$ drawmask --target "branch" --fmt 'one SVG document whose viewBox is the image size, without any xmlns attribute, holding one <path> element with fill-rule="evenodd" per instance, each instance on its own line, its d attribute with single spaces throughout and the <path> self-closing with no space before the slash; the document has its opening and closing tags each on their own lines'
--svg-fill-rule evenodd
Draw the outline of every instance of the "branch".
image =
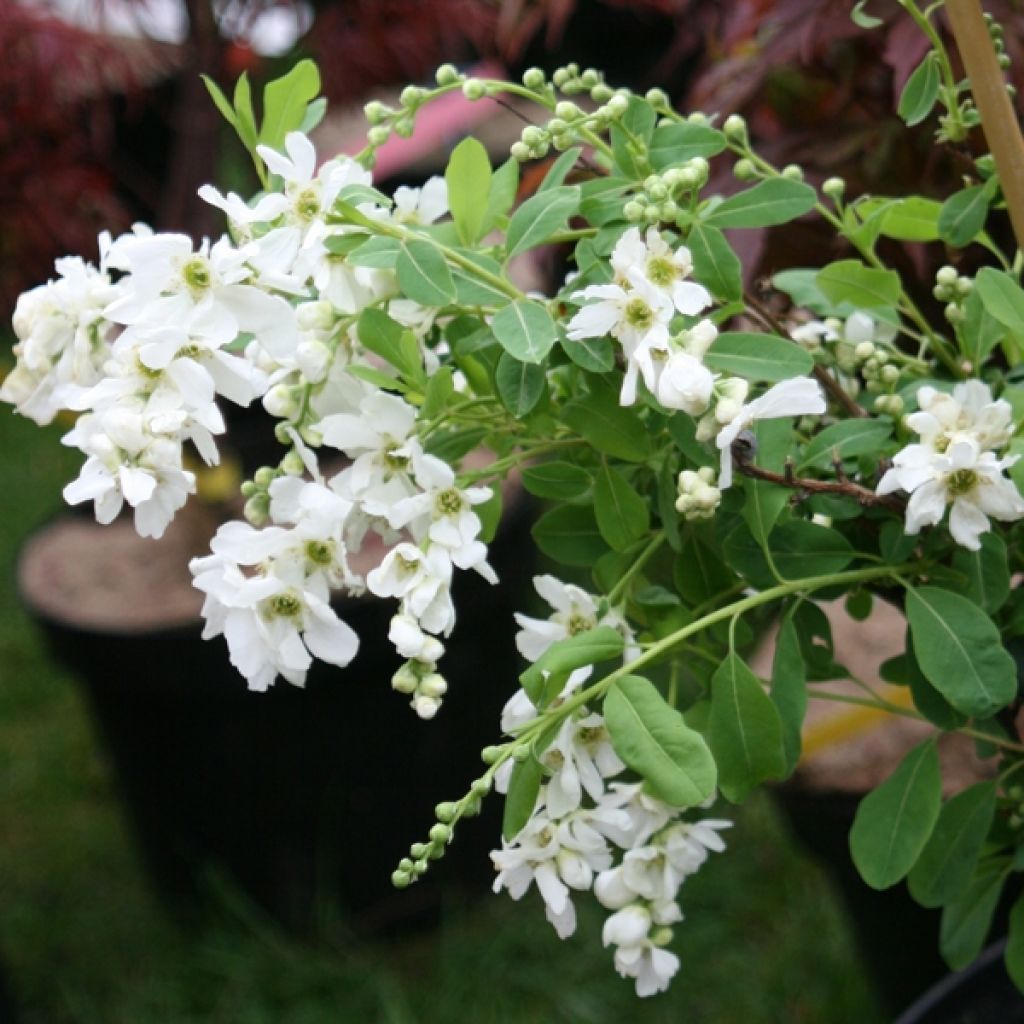
<svg viewBox="0 0 1024 1024">
<path fill-rule="evenodd" d="M 743 475 L 793 489 L 803 495 L 822 493 L 834 494 L 852 498 L 865 507 L 880 506 L 903 515 L 905 508 L 905 501 L 891 495 L 878 495 L 872 490 L 843 477 L 835 482 L 794 476 L 792 463 L 788 460 L 783 473 L 776 473 L 749 463 L 749 450 L 741 444 L 734 444 L 732 451 L 735 468 Z"/>
</svg>

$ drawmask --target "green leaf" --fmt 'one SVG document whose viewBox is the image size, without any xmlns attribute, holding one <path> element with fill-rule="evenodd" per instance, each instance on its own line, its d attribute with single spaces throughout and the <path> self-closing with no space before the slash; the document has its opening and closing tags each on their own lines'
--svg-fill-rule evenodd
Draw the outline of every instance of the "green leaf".
<svg viewBox="0 0 1024 1024">
<path fill-rule="evenodd" d="M 563 350 L 573 363 L 592 373 L 606 373 L 614 367 L 615 359 L 615 351 L 610 339 L 606 337 L 572 340 L 562 337 L 560 343 Z"/>
<path fill-rule="evenodd" d="M 396 268 L 399 287 L 406 297 L 426 307 L 439 308 L 455 301 L 456 295 L 455 287 L 450 271 L 440 250 L 428 241 L 415 240 L 403 241 L 396 263 Z"/>
<path fill-rule="evenodd" d="M 972 717 L 985 718 L 1007 705 L 1017 693 L 1017 675 L 1014 660 L 1003 646 L 998 629 L 989 617 L 971 600 L 953 592 L 933 587 L 907 588 L 906 613 L 920 667 L 928 680 L 958 710 Z"/>
<path fill-rule="evenodd" d="M 402 340 L 407 333 L 405 329 L 380 309 L 373 307 L 368 307 L 361 313 L 357 322 L 357 335 L 362 346 L 368 350 L 383 358 L 405 376 L 414 379 L 422 377 L 423 371 L 418 349 L 414 356 Z"/>
<path fill-rule="evenodd" d="M 906 535 L 904 519 L 885 522 L 880 531 L 880 553 L 887 563 L 894 565 L 900 564 L 907 560 L 919 541 L 919 536 Z"/>
<path fill-rule="evenodd" d="M 931 739 L 916 747 L 908 754 L 889 778 L 863 799 L 858 807 L 850 835 L 850 848 L 853 860 L 864 881 L 874 889 L 885 890 L 904 878 L 916 862 L 931 834 L 938 817 L 941 803 L 941 778 L 935 742 Z"/>
<path fill-rule="evenodd" d="M 975 286 L 983 304 L 988 313 L 1015 334 L 1024 334 L 1024 291 L 1010 273 L 986 267 L 980 270 L 976 278 Z"/>
<path fill-rule="evenodd" d="M 345 255 L 348 263 L 354 266 L 365 267 L 373 269 L 394 269 L 402 247 L 399 240 L 384 236 L 373 236 Z M 331 243 L 336 239 L 343 243 L 348 239 L 348 235 L 328 237 L 325 243 L 330 251 L 335 251 Z"/>
<path fill-rule="evenodd" d="M 807 184 L 782 178 L 772 178 L 761 182 L 753 187 L 726 199 L 712 209 L 704 218 L 704 223 L 720 228 L 755 228 L 772 226 L 789 222 L 813 209 L 817 199 L 815 190 Z"/>
<path fill-rule="evenodd" d="M 786 762 L 779 713 L 757 678 L 734 652 L 730 653 L 712 677 L 709 728 L 709 742 L 719 770 L 719 786 L 723 795 L 733 803 L 741 802 L 752 789 L 765 779 L 780 778 L 785 774 Z"/>
<path fill-rule="evenodd" d="M 297 130 L 307 135 L 311 132 L 321 123 L 326 113 L 327 107 L 327 101 L 325 97 L 319 97 L 308 103 L 303 119 Z"/>
<path fill-rule="evenodd" d="M 236 81 L 233 100 L 237 118 L 237 129 L 240 139 L 250 152 L 254 152 L 258 141 L 258 135 L 252 103 L 251 88 L 246 71 Z"/>
<path fill-rule="evenodd" d="M 946 699 L 928 680 L 922 671 L 914 650 L 912 635 L 908 628 L 905 644 L 905 653 L 903 657 L 903 667 L 906 683 L 909 687 L 915 708 L 931 722 L 944 731 L 949 731 L 960 727 L 966 723 L 966 717 L 952 706 Z"/>
<path fill-rule="evenodd" d="M 523 486 L 529 493 L 542 498 L 569 500 L 579 497 L 587 492 L 592 484 L 591 477 L 585 470 L 574 464 L 561 461 L 549 461 L 526 467 L 522 472 Z"/>
<path fill-rule="evenodd" d="M 709 158 L 723 151 L 726 146 L 726 140 L 721 132 L 707 125 L 684 122 L 661 125 L 655 129 L 648 150 L 651 166 L 654 171 L 661 171 L 675 164 L 683 163 L 697 157 Z"/>
<path fill-rule="evenodd" d="M 740 261 L 720 230 L 716 227 L 695 222 L 686 240 L 692 256 L 694 267 L 694 277 L 708 289 L 718 300 L 737 301 L 742 297 L 742 282 Z"/>
<path fill-rule="evenodd" d="M 645 177 L 649 170 L 646 145 L 651 139 L 657 120 L 657 114 L 651 105 L 637 96 L 629 98 L 629 105 L 620 123 L 612 123 L 609 133 L 615 162 L 620 170 L 633 179 Z"/>
<path fill-rule="evenodd" d="M 982 231 L 989 212 L 990 191 L 986 186 L 978 185 L 966 188 L 948 197 L 942 206 L 938 224 L 941 239 L 954 247 L 962 247 L 968 244 Z"/>
<path fill-rule="evenodd" d="M 541 516 L 531 530 L 533 538 L 541 552 L 566 565 L 590 568 L 609 548 L 601 536 L 592 507 L 566 505 L 555 508 Z"/>
<path fill-rule="evenodd" d="M 813 360 L 810 354 L 791 341 L 773 335 L 738 332 L 724 332 L 717 337 L 703 359 L 705 364 L 713 370 L 730 375 L 740 376 L 752 381 L 775 382 L 810 373 L 813 367 Z"/>
<path fill-rule="evenodd" d="M 721 560 L 713 549 L 697 537 L 694 531 L 689 530 L 684 534 L 682 549 L 674 563 L 673 580 L 680 595 L 689 605 L 696 605 L 704 602 L 732 586 L 736 581 L 735 575 Z"/>
<path fill-rule="evenodd" d="M 635 407 L 623 407 L 618 404 L 618 396 L 612 385 L 596 378 L 591 383 L 591 392 L 570 402 L 562 409 L 561 420 L 599 451 L 626 461 L 643 462 L 651 455 L 651 438 Z"/>
<path fill-rule="evenodd" d="M 993 916 L 1009 870 L 1003 859 L 980 864 L 968 889 L 962 898 L 944 907 L 940 928 L 940 952 L 951 970 L 960 970 L 972 962 L 981 950 L 990 929 Z"/>
<path fill-rule="evenodd" d="M 909 77 L 901 93 L 898 103 L 897 112 L 908 126 L 916 125 L 925 119 L 933 108 L 938 98 L 940 83 L 940 73 L 935 53 L 929 51 L 919 65 Z"/>
<path fill-rule="evenodd" d="M 882 306 L 895 306 L 899 299 L 901 289 L 899 276 L 895 271 L 870 268 L 855 258 L 829 263 L 816 274 L 816 284 L 832 303 L 848 302 L 860 308 L 872 308 Z"/>
<path fill-rule="evenodd" d="M 742 516 L 750 531 L 751 536 L 763 550 L 768 547 L 768 539 L 780 514 L 790 498 L 791 492 L 782 486 L 759 480 L 744 480 L 744 490 L 747 498 L 742 509 Z"/>
<path fill-rule="evenodd" d="M 627 765 L 642 776 L 654 795 L 674 806 L 689 807 L 702 803 L 714 793 L 717 773 L 715 762 L 703 737 L 685 724 L 682 715 L 666 703 L 656 688 L 646 679 L 636 676 L 626 676 L 613 683 L 605 698 L 603 709 L 606 724 L 615 750 Z"/>
<path fill-rule="evenodd" d="M 1017 898 L 1009 915 L 1007 943 L 1004 954 L 1004 961 L 1007 972 L 1014 984 L 1020 991 L 1024 992 L 1024 893 Z"/>
<path fill-rule="evenodd" d="M 316 98 L 320 88 L 320 75 L 315 62 L 308 58 L 300 61 L 285 75 L 266 84 L 263 96 L 263 121 L 259 135 L 259 142 L 275 149 L 281 149 L 288 133 L 297 130 L 302 123 L 306 113 L 307 105 Z"/>
<path fill-rule="evenodd" d="M 649 531 L 649 512 L 647 504 L 620 472 L 603 464 L 597 474 L 594 492 L 594 509 L 599 529 L 603 537 L 615 551 L 625 551 Z"/>
<path fill-rule="evenodd" d="M 621 657 L 624 650 L 624 640 L 620 631 L 608 626 L 600 626 L 568 637 L 552 645 L 537 661 L 521 674 L 520 681 L 530 698 L 537 704 L 537 698 L 543 686 L 544 673 L 566 675 L 576 669 L 597 664 Z"/>
<path fill-rule="evenodd" d="M 822 316 L 828 315 L 834 311 L 834 306 L 821 290 L 816 283 L 817 269 L 809 268 L 794 268 L 776 273 L 772 279 L 772 286 L 790 296 L 794 305 L 806 308 Z"/>
<path fill-rule="evenodd" d="M 777 636 L 772 671 L 771 699 L 779 714 L 781 724 L 787 776 L 794 770 L 799 760 L 802 746 L 802 729 L 807 707 L 806 673 L 798 634 L 791 613 L 783 619 Z"/>
<path fill-rule="evenodd" d="M 442 411 L 454 392 L 453 370 L 451 366 L 443 365 L 429 378 L 420 415 L 422 420 L 432 419 Z"/>
<path fill-rule="evenodd" d="M 927 242 L 936 240 L 939 236 L 939 220 L 942 207 L 937 201 L 917 196 L 912 196 L 890 204 L 881 218 L 880 234 L 901 241 Z"/>
<path fill-rule="evenodd" d="M 500 307 L 509 302 L 509 293 L 470 271 L 458 266 L 450 267 L 455 286 L 457 303 L 472 306 L 476 305 Z M 465 257 L 484 271 L 498 278 L 503 278 L 502 266 L 495 259 L 473 250 L 457 250 Z"/>
<path fill-rule="evenodd" d="M 583 147 L 577 146 L 564 151 L 554 162 L 548 170 L 536 192 L 540 193 L 551 190 L 562 185 L 583 151 Z"/>
<path fill-rule="evenodd" d="M 468 137 L 462 140 L 451 153 L 445 173 L 449 206 L 460 240 L 466 245 L 473 245 L 482 235 L 486 217 L 492 173 L 489 159 L 485 148 L 476 138 Z"/>
<path fill-rule="evenodd" d="M 826 428 L 814 437 L 806 447 L 799 468 L 811 466 L 821 467 L 831 465 L 834 455 L 841 460 L 861 455 L 878 453 L 892 434 L 894 424 L 886 419 L 860 418 L 841 421 Z"/>
<path fill-rule="evenodd" d="M 549 312 L 541 302 L 523 298 L 509 304 L 495 314 L 492 321 L 493 332 L 505 351 L 523 363 L 540 364 L 547 355 L 558 338 L 557 330 Z"/>
<path fill-rule="evenodd" d="M 214 80 L 205 74 L 199 74 L 210 96 L 218 110 L 241 138 L 242 134 L 238 115 L 228 98 Z"/>
<path fill-rule="evenodd" d="M 581 195 L 579 186 L 559 186 L 533 196 L 524 202 L 512 215 L 507 234 L 507 258 L 511 258 L 520 253 L 541 245 L 553 235 L 566 227 L 570 218 L 578 211 Z"/>
<path fill-rule="evenodd" d="M 991 615 L 1000 609 L 1010 595 L 1009 559 L 1005 542 L 996 534 L 989 532 L 980 537 L 981 547 L 975 552 L 958 546 L 954 554 L 952 564 L 953 569 L 963 574 L 968 579 L 964 595 Z"/>
<path fill-rule="evenodd" d="M 791 520 L 775 528 L 770 535 L 768 544 L 774 564 L 783 579 L 792 580 L 838 572 L 852 561 L 856 553 L 846 538 L 836 530 L 804 520 Z M 759 589 L 774 586 L 778 581 L 765 560 L 760 545 L 745 526 L 739 526 L 728 534 L 723 544 L 723 552 L 729 564 Z"/>
<path fill-rule="evenodd" d="M 504 807 L 502 832 L 505 839 L 511 841 L 519 833 L 529 820 L 535 808 L 544 771 L 538 760 L 531 754 L 528 758 L 515 764 L 511 774 Z"/>
<path fill-rule="evenodd" d="M 498 220 L 506 215 L 515 202 L 519 179 L 519 164 L 515 159 L 510 158 L 496 169 L 491 177 L 482 231 L 484 235 L 496 226 Z"/>
<path fill-rule="evenodd" d="M 884 23 L 882 19 L 866 14 L 864 8 L 866 7 L 868 0 L 858 0 L 851 12 L 851 20 L 861 28 L 870 29 L 878 27 Z"/>
<path fill-rule="evenodd" d="M 976 784 L 954 796 L 943 805 L 931 836 L 922 851 L 908 878 L 908 885 L 915 900 L 926 908 L 943 906 L 962 897 L 970 883 L 994 817 L 996 804 L 996 784 L 990 781 Z"/>
<path fill-rule="evenodd" d="M 506 351 L 501 354 L 496 370 L 495 381 L 499 397 L 507 410 L 516 418 L 521 419 L 527 415 L 535 408 L 544 392 L 546 384 L 546 376 L 542 367 L 532 364 L 521 362 Z"/>
<path fill-rule="evenodd" d="M 1002 324 L 987 311 L 978 290 L 975 287 L 967 297 L 963 305 L 964 317 L 959 329 L 958 336 L 961 343 L 961 351 L 974 367 L 980 367 L 993 349 L 1003 338 L 1006 332 Z"/>
</svg>

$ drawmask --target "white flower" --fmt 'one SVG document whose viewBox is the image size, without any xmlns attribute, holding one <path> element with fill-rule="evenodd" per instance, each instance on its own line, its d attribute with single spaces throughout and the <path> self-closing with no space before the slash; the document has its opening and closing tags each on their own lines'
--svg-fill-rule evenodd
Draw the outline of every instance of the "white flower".
<svg viewBox="0 0 1024 1024">
<path fill-rule="evenodd" d="M 627 230 L 617 242 L 610 259 L 617 281 L 622 283 L 630 280 L 630 274 L 638 272 L 652 285 L 667 292 L 679 314 L 694 315 L 711 305 L 712 299 L 706 288 L 694 282 L 685 280 L 692 271 L 692 257 L 688 247 L 680 246 L 674 251 L 655 227 L 648 228 L 645 239 L 641 239 L 639 228 L 634 227 Z"/>
<path fill-rule="evenodd" d="M 1014 432 L 1013 413 L 1010 403 L 1004 400 L 994 400 L 989 387 L 981 381 L 969 380 L 955 385 L 951 396 L 928 386 L 919 388 L 917 394 L 919 411 L 906 417 L 906 424 L 920 435 L 922 443 L 936 451 L 943 452 L 957 439 L 969 439 L 975 441 L 982 451 L 1001 448 L 1007 444 Z"/>
<path fill-rule="evenodd" d="M 447 183 L 443 177 L 433 176 L 420 188 L 411 188 L 403 185 L 396 189 L 393 196 L 394 204 L 390 217 L 395 222 L 404 224 L 425 225 L 432 224 L 449 212 Z"/>
<path fill-rule="evenodd" d="M 547 782 L 547 808 L 552 817 L 560 818 L 579 807 L 585 791 L 596 802 L 604 793 L 604 779 L 624 770 L 625 766 L 613 748 L 602 715 L 593 713 L 581 718 L 569 716 L 564 720 L 554 740 L 538 759 L 552 773 Z"/>
<path fill-rule="evenodd" d="M 448 635 L 454 626 L 455 614 L 450 595 L 453 566 L 449 551 L 440 545 L 430 545 L 425 551 L 408 542 L 401 542 L 390 550 L 377 568 L 367 574 L 367 588 L 379 597 L 400 597 L 403 611 L 411 615 L 427 632 Z"/>
<path fill-rule="evenodd" d="M 655 393 L 661 405 L 667 409 L 679 409 L 692 416 L 700 416 L 708 409 L 713 390 L 715 375 L 694 356 L 684 351 L 673 351 L 663 365 L 658 376 Z"/>
<path fill-rule="evenodd" d="M 915 536 L 923 526 L 939 524 L 948 503 L 951 507 L 949 519 L 950 532 L 956 542 L 970 550 L 979 550 L 980 535 L 990 529 L 989 517 L 1004 521 L 1014 521 L 1024 517 L 1024 501 L 1012 480 L 1004 476 L 1003 471 L 1018 461 L 1016 456 L 998 459 L 992 451 L 982 451 L 978 443 L 967 436 L 952 443 L 943 455 L 922 444 L 909 445 L 894 457 L 892 468 L 887 471 L 878 485 L 877 493 L 884 495 L 901 489 L 911 494 L 906 511 L 905 533 Z"/>
<path fill-rule="evenodd" d="M 722 491 L 731 485 L 732 475 L 731 446 L 741 432 L 748 429 L 757 419 L 785 418 L 824 413 L 826 405 L 820 384 L 812 378 L 801 377 L 785 380 L 776 384 L 758 398 L 742 406 L 728 424 L 721 429 L 716 438 L 716 444 L 721 452 L 721 464 L 718 486 Z"/>
</svg>

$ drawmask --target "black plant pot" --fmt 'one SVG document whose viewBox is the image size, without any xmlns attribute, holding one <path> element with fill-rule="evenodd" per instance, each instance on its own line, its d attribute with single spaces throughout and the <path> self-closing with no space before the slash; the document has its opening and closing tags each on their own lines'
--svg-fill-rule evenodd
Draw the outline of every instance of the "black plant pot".
<svg viewBox="0 0 1024 1024">
<path fill-rule="evenodd" d="M 1005 946 L 1005 940 L 987 948 L 976 961 L 963 970 L 944 978 L 930 989 L 899 1017 L 895 1024 L 1024 1024 L 1024 998 L 1007 975 L 1003 962 Z"/>
<path fill-rule="evenodd" d="M 224 640 L 201 641 L 199 623 L 132 634 L 82 629 L 33 608 L 55 651 L 81 681 L 153 880 L 174 909 L 195 907 L 211 870 L 224 875 L 283 925 L 301 931 L 313 930 L 333 914 L 364 933 L 386 934 L 392 924 L 428 923 L 435 919 L 443 885 L 460 882 L 484 889 L 493 873 L 487 852 L 500 842 L 500 800 L 485 801 L 483 816 L 459 824 L 457 840 L 421 883 L 401 893 L 391 888 L 389 875 L 412 841 L 425 839 L 437 800 L 459 798 L 480 770 L 479 747 L 497 737 L 500 707 L 514 689 L 518 672 L 512 612 L 522 606 L 532 567 L 528 509 L 520 508 L 490 550 L 502 583 L 493 588 L 472 572 L 459 574 L 454 595 L 460 618 L 442 666 L 451 688 L 435 720 L 422 722 L 389 683 L 400 661 L 386 637 L 395 602 L 371 599 L 347 601 L 337 609 L 362 638 L 359 655 L 345 670 L 316 663 L 303 690 L 280 681 L 266 693 L 252 693 L 228 663 Z"/>
</svg>

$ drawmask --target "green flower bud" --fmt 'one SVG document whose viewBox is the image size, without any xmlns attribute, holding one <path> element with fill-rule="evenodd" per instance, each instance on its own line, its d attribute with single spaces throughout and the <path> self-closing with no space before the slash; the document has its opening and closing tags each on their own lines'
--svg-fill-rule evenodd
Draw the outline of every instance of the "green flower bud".
<svg viewBox="0 0 1024 1024">
<path fill-rule="evenodd" d="M 419 859 L 426 855 L 429 849 L 428 845 L 420 842 L 415 842 L 410 847 L 410 856 L 415 859 Z"/>
<path fill-rule="evenodd" d="M 527 760 L 531 754 L 531 749 L 529 744 L 521 744 L 514 749 L 513 754 L 513 759 L 517 762 L 521 763 Z"/>
<path fill-rule="evenodd" d="M 265 525 L 269 518 L 269 496 L 265 493 L 258 493 L 248 499 L 244 504 L 243 513 L 246 520 L 254 526 L 259 527 Z"/>
<path fill-rule="evenodd" d="M 623 214 L 627 221 L 633 222 L 637 222 L 643 219 L 645 206 L 637 200 L 630 200 L 623 206 Z"/>
<path fill-rule="evenodd" d="M 746 141 L 747 137 L 747 126 L 744 118 L 737 114 L 732 114 L 725 121 L 723 125 L 723 132 L 728 140 L 735 143 L 742 143 Z"/>
<path fill-rule="evenodd" d="M 540 127 L 533 125 L 529 125 L 522 130 L 521 139 L 524 144 L 531 147 L 535 146 L 543 142 L 546 138 L 546 134 Z"/>
<path fill-rule="evenodd" d="M 670 199 L 663 202 L 660 206 L 660 220 L 666 222 L 673 222 L 678 215 L 679 209 L 676 203 Z"/>
<path fill-rule="evenodd" d="M 373 127 L 367 132 L 367 139 L 371 146 L 377 147 L 382 145 L 387 142 L 391 134 L 390 128 L 385 125 L 381 124 Z"/>
<path fill-rule="evenodd" d="M 523 163 L 529 161 L 531 157 L 530 147 L 520 141 L 516 141 L 510 148 L 510 156 L 518 162 Z"/>
<path fill-rule="evenodd" d="M 555 86 L 560 89 L 569 81 L 571 77 L 569 71 L 563 67 L 555 70 L 552 76 L 552 81 Z"/>
<path fill-rule="evenodd" d="M 612 88 L 603 82 L 592 87 L 590 91 L 591 99 L 596 103 L 605 104 L 614 94 Z"/>
<path fill-rule="evenodd" d="M 659 202 L 667 198 L 668 192 L 667 187 L 658 179 L 654 185 L 646 190 L 648 197 L 654 202 Z"/>
<path fill-rule="evenodd" d="M 616 93 L 607 101 L 606 106 L 609 110 L 610 115 L 614 118 L 621 117 L 627 111 L 629 104 L 628 99 L 623 95 Z"/>
<path fill-rule="evenodd" d="M 708 119 L 707 115 L 699 111 L 694 111 L 689 114 L 686 121 L 693 124 L 704 125 L 708 124 L 709 119 Z"/>
<path fill-rule="evenodd" d="M 950 286 L 955 285 L 958 279 L 958 272 L 953 266 L 945 265 L 936 272 L 936 282 L 941 285 Z"/>
<path fill-rule="evenodd" d="M 585 89 L 590 89 L 601 83 L 601 73 L 597 70 L 593 68 L 586 68 L 580 76 L 580 82 Z"/>
<path fill-rule="evenodd" d="M 374 100 L 369 102 L 364 106 L 363 110 L 365 118 L 371 125 L 375 125 L 379 124 L 387 118 L 391 113 L 391 109 L 380 101 Z"/>
<path fill-rule="evenodd" d="M 998 64 L 1001 70 L 1005 71 L 1009 69 L 1012 63 L 1010 56 L 1005 53 L 1000 53 L 997 57 Z"/>
<path fill-rule="evenodd" d="M 660 209 L 657 205 L 649 204 L 644 209 L 643 218 L 646 223 L 651 225 L 656 224 L 660 221 Z"/>
<path fill-rule="evenodd" d="M 736 178 L 741 181 L 748 181 L 754 179 L 757 175 L 757 171 L 755 166 L 751 160 L 747 158 L 742 158 L 735 163 L 733 167 L 733 173 Z"/>
<path fill-rule="evenodd" d="M 556 106 L 554 111 L 555 117 L 567 121 L 571 121 L 576 119 L 581 116 L 582 112 L 578 106 L 574 103 L 569 101 L 560 101 Z"/>
<path fill-rule="evenodd" d="M 439 843 L 445 843 L 450 840 L 452 833 L 450 826 L 444 823 L 438 822 L 433 825 L 429 831 L 429 835 L 432 841 Z"/>
<path fill-rule="evenodd" d="M 478 79 L 472 78 L 465 80 L 462 85 L 462 93 L 468 100 L 475 101 L 481 99 L 486 95 L 486 87 L 484 83 Z"/>
<path fill-rule="evenodd" d="M 425 94 L 423 89 L 414 85 L 407 85 L 402 91 L 400 95 L 400 101 L 403 106 L 411 108 L 417 106 L 423 102 Z"/>
<path fill-rule="evenodd" d="M 670 101 L 668 96 L 661 88 L 651 88 L 646 92 L 645 97 L 647 102 L 656 107 L 666 108 L 670 107 Z"/>
<path fill-rule="evenodd" d="M 962 276 L 957 279 L 955 287 L 957 292 L 961 297 L 965 297 L 969 295 L 973 289 L 974 285 L 974 281 L 970 278 L 966 276 Z"/>
<path fill-rule="evenodd" d="M 787 180 L 800 182 L 803 181 L 804 175 L 803 171 L 797 164 L 789 164 L 784 167 L 781 172 L 781 176 Z"/>
<path fill-rule="evenodd" d="M 857 344 L 854 350 L 854 355 L 857 360 L 864 361 L 870 360 L 875 354 L 875 347 L 873 343 L 869 341 L 865 341 Z"/>
<path fill-rule="evenodd" d="M 461 76 L 456 68 L 453 64 L 447 63 L 440 66 L 435 73 L 435 81 L 440 86 L 445 86 L 453 84 L 459 80 Z"/>
<path fill-rule="evenodd" d="M 949 303 L 944 310 L 944 315 L 946 319 L 950 324 L 955 325 L 962 323 L 965 318 L 965 312 L 955 303 Z"/>
<path fill-rule="evenodd" d="M 823 193 L 834 201 L 838 201 L 843 195 L 845 191 L 845 181 L 839 177 L 830 177 L 823 183 L 822 188 Z"/>
<path fill-rule="evenodd" d="M 551 119 L 547 125 L 547 130 L 551 135 L 561 134 L 567 131 L 568 125 L 565 120 L 556 117 Z M 524 137 L 525 133 L 528 129 L 524 129 Z"/>
<path fill-rule="evenodd" d="M 399 863 L 398 870 L 409 872 L 413 871 L 413 861 L 408 858 L 402 858 Z"/>
<path fill-rule="evenodd" d="M 481 759 L 484 763 L 489 765 L 494 763 L 502 753 L 502 748 L 498 746 L 490 745 L 483 748 L 481 752 Z"/>
<path fill-rule="evenodd" d="M 481 797 L 487 796 L 491 788 L 491 782 L 485 777 L 481 777 L 474 780 L 471 785 L 471 790 L 474 795 Z"/>
<path fill-rule="evenodd" d="M 541 89 L 545 85 L 546 79 L 544 71 L 537 67 L 531 67 L 525 71 L 522 77 L 523 84 L 530 89 L 537 90 Z"/>
<path fill-rule="evenodd" d="M 280 468 L 282 472 L 289 476 L 302 476 L 305 472 L 305 466 L 298 452 L 293 449 L 282 458 L 280 464 Z"/>
<path fill-rule="evenodd" d="M 253 479 L 254 484 L 262 490 L 266 490 L 278 475 L 273 468 L 268 466 L 263 466 L 258 468 L 254 474 Z"/>
<path fill-rule="evenodd" d="M 932 290 L 933 297 L 937 300 L 945 303 L 951 301 L 954 296 L 952 290 L 948 287 L 937 283 Z"/>
<path fill-rule="evenodd" d="M 392 127 L 395 135 L 401 138 L 410 138 L 414 130 L 414 123 L 412 119 L 408 117 L 403 117 L 396 121 Z"/>
<path fill-rule="evenodd" d="M 257 485 L 252 481 L 247 480 L 242 483 L 240 487 L 240 492 L 243 498 L 248 498 L 254 495 L 258 489 Z"/>
<path fill-rule="evenodd" d="M 457 809 L 456 804 L 449 801 L 437 804 L 435 808 L 435 815 L 440 823 L 449 823 L 454 819 Z M 431 839 L 435 838 L 431 832 Z"/>
<path fill-rule="evenodd" d="M 894 384 L 899 380 L 900 374 L 899 368 L 892 364 L 883 366 L 880 375 L 883 382 L 890 385 Z"/>
<path fill-rule="evenodd" d="M 411 884 L 412 880 L 410 873 L 397 868 L 391 875 L 391 881 L 394 887 L 400 889 L 406 888 Z"/>
<path fill-rule="evenodd" d="M 412 870 L 413 875 L 419 877 L 426 873 L 428 869 L 428 862 L 424 859 L 420 859 L 413 863 Z"/>
</svg>

